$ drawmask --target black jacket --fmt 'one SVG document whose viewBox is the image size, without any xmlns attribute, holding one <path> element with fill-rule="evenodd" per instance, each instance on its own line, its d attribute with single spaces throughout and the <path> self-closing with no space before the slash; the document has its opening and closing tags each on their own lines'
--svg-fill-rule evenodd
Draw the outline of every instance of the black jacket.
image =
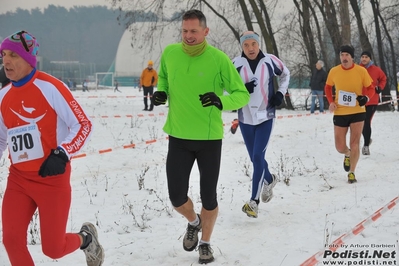
<svg viewBox="0 0 399 266">
<path fill-rule="evenodd" d="M 317 69 L 313 72 L 310 83 L 311 90 L 325 91 L 324 90 L 324 89 L 327 77 L 327 73 L 325 72 L 323 68 L 319 69 L 321 70 L 317 70 Z"/>
</svg>

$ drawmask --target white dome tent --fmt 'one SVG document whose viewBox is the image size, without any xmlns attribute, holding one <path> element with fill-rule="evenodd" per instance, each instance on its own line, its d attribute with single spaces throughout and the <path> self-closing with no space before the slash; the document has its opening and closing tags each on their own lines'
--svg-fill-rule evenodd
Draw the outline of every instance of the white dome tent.
<svg viewBox="0 0 399 266">
<path fill-rule="evenodd" d="M 121 38 L 116 55 L 115 64 L 114 78 L 120 80 L 125 80 L 121 84 L 133 82 L 139 78 L 143 69 L 147 66 L 147 62 L 151 59 L 154 63 L 154 68 L 158 71 L 161 54 L 164 47 L 172 43 L 179 42 L 181 38 L 180 32 L 180 28 L 174 24 L 163 22 L 159 23 L 151 22 L 142 22 L 135 24 L 134 29 L 127 29 Z"/>
</svg>

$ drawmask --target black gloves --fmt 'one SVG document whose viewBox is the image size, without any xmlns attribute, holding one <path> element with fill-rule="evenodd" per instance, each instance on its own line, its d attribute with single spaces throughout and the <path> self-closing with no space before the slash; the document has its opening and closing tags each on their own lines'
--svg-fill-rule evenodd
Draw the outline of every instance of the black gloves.
<svg viewBox="0 0 399 266">
<path fill-rule="evenodd" d="M 245 83 L 245 86 L 247 90 L 250 94 L 254 92 L 254 87 L 256 86 L 255 84 L 255 80 L 250 81 L 252 82 Z"/>
<path fill-rule="evenodd" d="M 199 95 L 199 97 L 203 107 L 208 107 L 212 105 L 216 106 L 219 110 L 222 110 L 223 107 L 220 98 L 213 92 L 209 92 L 202 95 Z"/>
<path fill-rule="evenodd" d="M 167 98 L 167 94 L 163 91 L 157 91 L 155 92 L 154 92 L 152 97 L 152 101 L 155 106 L 157 106 L 161 105 L 166 104 Z"/>
<path fill-rule="evenodd" d="M 376 93 L 380 94 L 382 91 L 382 89 L 378 86 L 376 86 L 375 89 Z"/>
<path fill-rule="evenodd" d="M 67 156 L 62 148 L 58 148 L 56 149 L 52 149 L 50 154 L 41 166 L 39 171 L 39 175 L 43 177 L 56 175 L 65 173 L 66 164 L 69 160 Z"/>
<path fill-rule="evenodd" d="M 359 106 L 363 106 L 368 102 L 368 98 L 367 96 L 359 95 L 359 97 L 358 95 L 356 99 L 359 103 Z"/>
<path fill-rule="evenodd" d="M 270 105 L 272 106 L 276 106 L 276 107 L 282 104 L 283 96 L 283 94 L 279 91 L 277 91 L 271 98 L 269 102 Z"/>
</svg>

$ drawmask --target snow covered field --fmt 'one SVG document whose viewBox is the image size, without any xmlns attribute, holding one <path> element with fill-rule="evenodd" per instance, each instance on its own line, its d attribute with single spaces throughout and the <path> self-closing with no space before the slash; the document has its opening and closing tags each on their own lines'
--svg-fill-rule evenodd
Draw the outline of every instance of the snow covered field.
<svg viewBox="0 0 399 266">
<path fill-rule="evenodd" d="M 331 258 L 340 254 L 332 254 L 325 259 L 315 256 L 320 265 L 335 265 L 326 263 L 345 261 L 349 265 L 396 265 L 393 251 L 398 252 L 399 229 L 398 186 L 399 158 L 398 131 L 399 112 L 378 112 L 373 119 L 373 143 L 370 147 L 371 156 L 361 156 L 356 173 L 358 183 L 349 185 L 342 164 L 343 158 L 334 148 L 332 114 L 328 113 L 308 116 L 309 111 L 278 110 L 278 115 L 266 155 L 271 171 L 279 175 L 279 181 L 274 190 L 275 197 L 267 204 L 260 204 L 259 215 L 257 219 L 247 217 L 241 210 L 242 205 L 249 199 L 251 187 L 251 165 L 239 129 L 234 136 L 229 131 L 231 121 L 236 117 L 236 113 L 224 112 L 223 119 L 226 124 L 218 192 L 220 211 L 211 242 L 215 258 L 213 265 L 241 265 L 292 266 L 299 265 L 327 246 L 335 250 L 333 242 L 346 233 L 336 251 L 349 253 L 366 252 L 373 257 L 375 250 L 389 253 L 386 258 Z M 99 239 L 106 250 L 105 265 L 198 265 L 198 252 L 185 252 L 182 247 L 182 240 L 187 223 L 172 207 L 168 198 L 165 169 L 167 149 L 167 136 L 162 130 L 168 110 L 166 106 L 155 107 L 153 112 L 142 111 L 143 107 L 141 92 L 133 88 L 121 87 L 122 93 L 114 93 L 112 89 L 86 92 L 76 91 L 72 92 L 92 118 L 94 128 L 92 139 L 82 152 L 87 156 L 72 159 L 72 177 L 73 197 L 68 226 L 68 231 L 77 232 L 83 222 L 89 221 L 98 225 Z M 54 262 L 41 253 L 38 221 L 37 216 L 32 222 L 33 233 L 29 233 L 29 243 L 35 241 L 40 244 L 28 245 L 37 265 L 85 265 L 83 252 L 78 251 Z M 199 212 L 200 207 L 198 171 L 194 165 L 191 178 L 190 196 Z M 5 191 L 9 160 L 5 155 L 0 162 L 0 199 Z M 0 265 L 9 265 L 4 246 L 0 244 Z M 378 217 L 375 212 L 390 203 Z M 358 227 L 355 236 L 351 230 L 360 223 L 363 227 Z"/>
</svg>

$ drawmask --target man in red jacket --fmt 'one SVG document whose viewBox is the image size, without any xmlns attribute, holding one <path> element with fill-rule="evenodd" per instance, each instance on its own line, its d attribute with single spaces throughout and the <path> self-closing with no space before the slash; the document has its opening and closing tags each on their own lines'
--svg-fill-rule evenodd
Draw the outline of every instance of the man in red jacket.
<svg viewBox="0 0 399 266">
<path fill-rule="evenodd" d="M 375 88 L 376 93 L 366 104 L 366 117 L 362 133 L 364 140 L 364 145 L 362 149 L 362 155 L 370 155 L 369 145 L 371 144 L 371 121 L 376 110 L 380 99 L 380 94 L 385 87 L 387 79 L 385 73 L 378 66 L 374 65 L 374 63 L 371 59 L 371 53 L 368 51 L 363 51 L 361 55 L 360 65 L 366 68 L 373 81 Z"/>
<path fill-rule="evenodd" d="M 6 187 L 2 199 L 1 221 L 2 235 L 2 242 L 7 252 L 11 266 L 34 266 L 35 264 L 27 246 L 27 234 L 29 223 L 37 210 L 40 217 L 40 231 L 42 250 L 45 255 L 53 259 L 58 259 L 79 249 L 85 253 L 87 266 L 101 266 L 104 260 L 104 248 L 99 244 L 97 230 L 92 223 L 84 222 L 79 233 L 66 233 L 68 218 L 71 202 L 71 157 L 80 151 L 89 140 L 92 132 L 92 124 L 89 118 L 64 83 L 52 76 L 36 69 L 39 44 L 36 38 L 26 31 L 19 31 L 5 38 L 0 45 L 0 55 L 3 60 L 5 75 L 11 82 L 0 90 L 0 159 L 8 146 L 8 156 L 10 160 L 10 164 Z"/>
</svg>

